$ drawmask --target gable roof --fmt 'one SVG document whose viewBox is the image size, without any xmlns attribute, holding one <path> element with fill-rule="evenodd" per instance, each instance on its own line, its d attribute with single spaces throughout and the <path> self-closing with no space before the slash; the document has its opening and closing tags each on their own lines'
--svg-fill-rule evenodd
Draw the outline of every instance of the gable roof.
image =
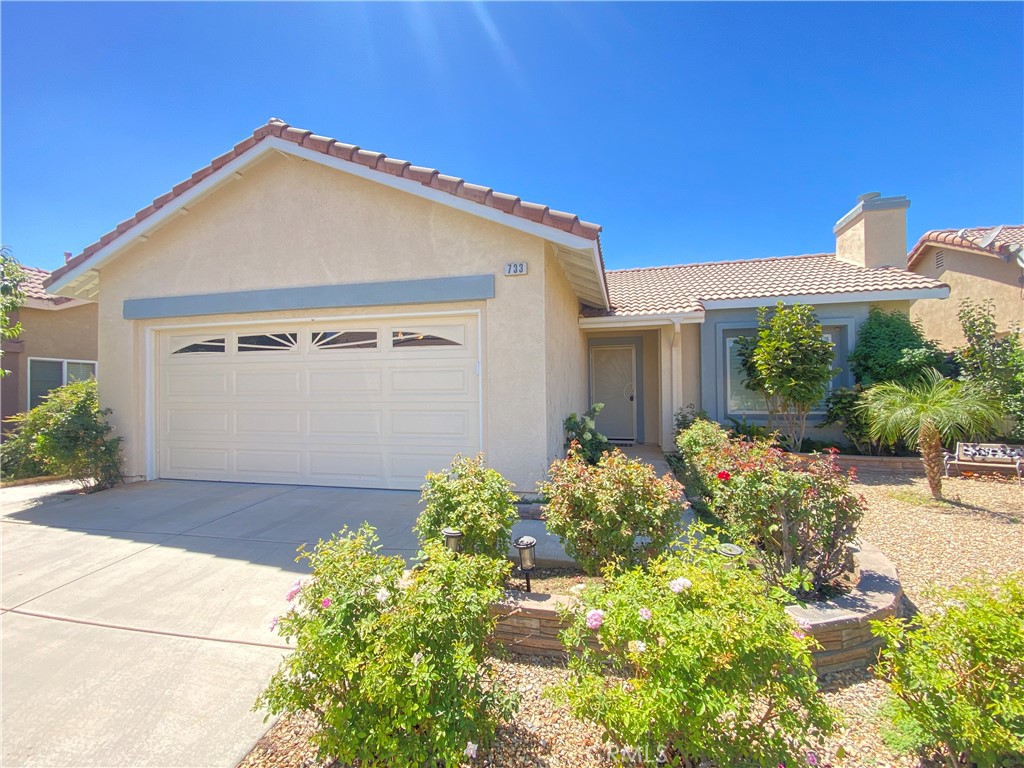
<svg viewBox="0 0 1024 768">
<path fill-rule="evenodd" d="M 612 308 L 608 311 L 584 310 L 584 317 L 621 317 L 677 314 L 736 307 L 754 307 L 780 299 L 810 303 L 831 303 L 935 297 L 948 293 L 948 287 L 939 281 L 896 268 L 888 267 L 869 269 L 836 258 L 835 254 L 828 253 L 609 271 L 606 276 Z"/>
<path fill-rule="evenodd" d="M 590 300 L 605 304 L 603 278 L 604 266 L 600 243 L 601 226 L 581 219 L 574 214 L 552 209 L 545 205 L 524 201 L 516 196 L 496 191 L 492 188 L 470 183 L 461 178 L 444 174 L 433 168 L 412 165 L 408 162 L 294 127 L 277 118 L 273 118 L 255 130 L 252 135 L 218 157 L 88 246 L 50 275 L 45 284 L 59 290 L 67 285 L 67 277 L 109 253 L 108 247 L 141 234 L 140 230 L 160 212 L 174 205 L 235 161 L 252 153 L 255 148 L 268 144 L 282 151 L 302 150 L 351 165 L 352 170 L 370 170 L 381 174 L 380 181 L 405 180 L 405 189 L 425 188 L 436 193 L 466 201 L 473 207 L 489 208 L 511 218 L 506 223 L 523 228 L 529 223 L 551 230 L 551 234 L 564 233 L 589 241 L 596 254 L 597 286 L 590 286 Z M 559 258 L 572 261 L 572 253 L 558 251 Z"/>
<path fill-rule="evenodd" d="M 965 250 L 1009 257 L 1024 252 L 1024 225 L 1004 225 L 997 227 L 979 227 L 956 230 L 935 230 L 924 233 L 908 255 L 908 268 L 915 266 L 923 256 L 926 249 L 931 246 L 947 246 Z M 987 246 L 982 243 L 994 233 L 995 237 Z"/>
</svg>

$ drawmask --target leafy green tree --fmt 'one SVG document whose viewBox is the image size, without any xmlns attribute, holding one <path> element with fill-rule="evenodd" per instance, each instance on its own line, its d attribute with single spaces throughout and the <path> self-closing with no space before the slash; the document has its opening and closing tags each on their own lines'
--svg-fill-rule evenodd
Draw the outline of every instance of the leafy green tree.
<svg viewBox="0 0 1024 768">
<path fill-rule="evenodd" d="M 997 330 L 992 301 L 988 300 L 979 305 L 967 299 L 961 302 L 959 310 L 959 319 L 967 341 L 965 345 L 954 350 L 954 359 L 960 369 L 960 380 L 976 382 L 989 387 L 998 395 L 1007 417 L 1013 420 L 1012 437 L 1024 440 L 1024 349 L 1019 335 L 1013 332 L 1000 336 Z"/>
<path fill-rule="evenodd" d="M 859 326 L 857 343 L 848 358 L 850 369 L 858 383 L 866 387 L 886 381 L 894 381 L 905 384 L 910 384 L 919 378 L 924 368 L 940 368 L 944 360 L 944 354 L 935 343 L 925 339 L 919 326 L 905 314 L 897 311 L 887 312 L 872 306 L 867 320 Z"/>
<path fill-rule="evenodd" d="M 893 443 L 900 439 L 920 452 L 933 498 L 940 498 L 943 469 L 943 441 L 953 442 L 968 436 L 978 436 L 989 433 L 999 425 L 1003 414 L 999 399 L 991 389 L 971 381 L 958 381 L 946 378 L 935 369 L 929 369 L 912 386 L 891 382 L 878 384 L 865 391 L 859 406 L 867 415 L 871 437 Z"/>
<path fill-rule="evenodd" d="M 21 323 L 13 321 L 13 316 L 23 303 L 25 298 L 21 285 L 25 276 L 23 271 L 7 246 L 0 246 L 0 342 L 18 337 L 21 332 Z M 4 376 L 9 372 L 0 367 L 0 377 Z"/>
<path fill-rule="evenodd" d="M 774 419 L 779 419 L 780 438 L 792 451 L 799 451 L 806 431 L 806 418 L 811 409 L 820 403 L 835 372 L 832 366 L 835 356 L 831 342 L 824 338 L 822 328 L 810 306 L 798 304 L 787 307 L 780 301 L 772 311 L 762 306 L 758 312 L 758 331 L 756 337 L 740 337 L 736 340 L 746 388 L 764 395 L 769 415 L 769 432 L 773 427 Z"/>
</svg>

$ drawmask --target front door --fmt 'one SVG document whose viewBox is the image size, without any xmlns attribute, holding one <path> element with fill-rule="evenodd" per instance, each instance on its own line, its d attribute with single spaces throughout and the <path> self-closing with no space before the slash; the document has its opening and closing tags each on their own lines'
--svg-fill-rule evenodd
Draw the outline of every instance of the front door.
<svg viewBox="0 0 1024 768">
<path fill-rule="evenodd" d="M 636 369 L 636 350 L 633 345 L 611 346 L 591 346 L 591 402 L 605 404 L 596 421 L 597 429 L 610 440 L 634 442 L 637 436 Z"/>
</svg>

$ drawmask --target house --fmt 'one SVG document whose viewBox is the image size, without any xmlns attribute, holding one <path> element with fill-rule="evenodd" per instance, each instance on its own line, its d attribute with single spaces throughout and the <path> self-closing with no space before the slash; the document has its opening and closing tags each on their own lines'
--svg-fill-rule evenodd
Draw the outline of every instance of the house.
<svg viewBox="0 0 1024 768">
<path fill-rule="evenodd" d="M 837 254 L 645 270 L 605 271 L 598 227 L 575 216 L 273 120 L 92 244 L 50 277 L 49 290 L 68 297 L 100 297 L 101 401 L 112 410 L 130 476 L 416 489 L 427 471 L 446 467 L 454 454 L 485 451 L 490 463 L 526 492 L 563 450 L 563 418 L 595 401 L 606 402 L 600 426 L 613 438 L 671 446 L 673 413 L 691 401 L 718 414 L 729 412 L 728 344 L 733 334 L 753 326 L 757 306 L 779 299 L 813 301 L 842 351 L 850 346 L 871 302 L 904 308 L 910 301 L 947 294 L 941 282 L 904 271 L 906 199 L 866 196 L 837 226 Z"/>
<path fill-rule="evenodd" d="M 19 339 L 3 341 L 3 367 L 11 372 L 0 380 L 0 398 L 3 419 L 38 405 L 43 397 L 54 388 L 70 382 L 95 376 L 97 369 L 97 338 L 98 308 L 96 303 L 82 298 L 70 298 L 48 293 L 42 284 L 51 274 L 43 269 L 22 266 L 25 276 L 21 287 L 27 298 L 15 317 L 23 325 Z"/>
<path fill-rule="evenodd" d="M 967 298 L 979 303 L 987 299 L 992 299 L 997 329 L 1004 333 L 1024 330 L 1024 225 L 952 230 L 936 230 L 925 233 L 908 254 L 907 269 L 921 275 L 942 281 L 950 286 L 950 302 L 916 301 L 911 308 L 911 318 L 920 323 L 926 337 L 937 341 L 943 349 L 950 350 L 966 342 L 958 317 L 960 302 Z"/>
</svg>

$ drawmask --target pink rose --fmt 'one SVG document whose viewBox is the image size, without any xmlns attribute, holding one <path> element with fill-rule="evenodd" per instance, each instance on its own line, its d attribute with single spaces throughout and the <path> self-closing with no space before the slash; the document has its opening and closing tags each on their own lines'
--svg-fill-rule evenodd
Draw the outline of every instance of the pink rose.
<svg viewBox="0 0 1024 768">
<path fill-rule="evenodd" d="M 330 598 L 324 598 L 321 603 L 322 607 L 326 609 L 330 606 L 332 602 Z"/>
<path fill-rule="evenodd" d="M 596 630 L 600 628 L 604 619 L 604 611 L 597 609 L 592 609 L 586 616 L 586 624 L 589 629 Z"/>
</svg>

